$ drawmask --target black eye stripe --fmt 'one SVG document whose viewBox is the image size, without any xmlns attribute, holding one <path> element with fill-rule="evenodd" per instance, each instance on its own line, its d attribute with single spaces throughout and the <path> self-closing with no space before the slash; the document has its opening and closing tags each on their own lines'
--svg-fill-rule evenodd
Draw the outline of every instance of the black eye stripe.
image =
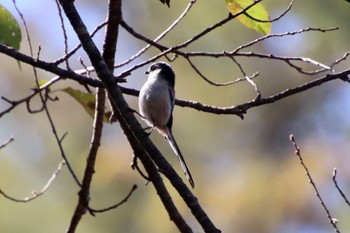
<svg viewBox="0 0 350 233">
<path fill-rule="evenodd" d="M 159 66 L 154 65 L 153 64 L 150 68 L 151 71 L 153 71 Z"/>
</svg>

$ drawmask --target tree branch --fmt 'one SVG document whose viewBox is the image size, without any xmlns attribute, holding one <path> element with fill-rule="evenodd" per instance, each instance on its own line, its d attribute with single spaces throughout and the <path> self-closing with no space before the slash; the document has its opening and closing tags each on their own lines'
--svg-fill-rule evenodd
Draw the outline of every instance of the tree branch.
<svg viewBox="0 0 350 233">
<path fill-rule="evenodd" d="M 74 233 L 82 217 L 86 212 L 87 208 L 88 209 L 90 197 L 90 188 L 92 180 L 92 177 L 95 172 L 95 164 L 97 153 L 99 147 L 102 134 L 104 111 L 105 93 L 103 89 L 99 88 L 96 95 L 96 101 L 95 114 L 94 118 L 92 139 L 86 165 L 81 187 L 79 193 L 79 197 L 77 205 L 70 223 L 67 233 Z"/>
<path fill-rule="evenodd" d="M 90 213 L 101 213 L 109 211 L 117 208 L 123 204 L 126 203 L 133 193 L 137 188 L 137 185 L 133 185 L 131 189 L 125 198 L 118 203 L 109 207 L 102 209 L 92 209 L 90 206 L 89 209 Z"/>
<path fill-rule="evenodd" d="M 315 193 L 321 204 L 326 213 L 330 223 L 335 231 L 335 232 L 340 233 L 340 232 L 336 225 L 336 219 L 331 216 L 330 212 L 321 197 L 316 185 L 312 178 L 310 173 L 309 170 L 305 164 L 301 155 L 300 149 L 297 144 L 295 140 L 293 135 L 289 135 L 291 136 L 289 138 L 293 145 L 295 149 L 295 154 L 298 158 L 300 163 L 304 169 L 311 185 L 315 192 Z"/>
<path fill-rule="evenodd" d="M 181 20 L 186 16 L 192 7 L 196 2 L 195 0 L 190 0 L 189 3 L 183 12 L 171 25 L 158 36 L 153 40 L 150 40 L 145 37 L 142 36 L 134 31 L 127 23 L 122 20 L 121 22 L 121 26 L 134 36 L 139 35 L 145 40 L 149 43 L 148 44 L 138 52 L 125 61 L 115 66 L 117 69 L 117 67 L 121 67 L 129 63 L 146 52 L 151 46 L 151 45 L 155 46 L 154 45 L 158 46 L 157 42 L 166 36 L 174 27 L 178 25 Z"/>
<path fill-rule="evenodd" d="M 39 95 L 42 105 L 42 109 L 45 113 L 46 115 L 54 137 L 61 154 L 61 156 L 64 160 L 65 164 L 66 164 L 68 169 L 77 185 L 80 186 L 79 180 L 78 179 L 75 173 L 68 160 L 62 145 L 62 139 L 59 138 L 54 122 L 51 116 L 51 114 L 46 104 L 47 96 L 46 94 L 45 97 L 41 91 L 37 91 L 38 96 Z M 23 23 L 26 35 L 26 38 L 29 46 L 30 52 L 31 57 L 35 56 L 34 55 L 30 36 L 28 28 L 24 17 L 17 6 L 15 0 L 13 0 L 13 3 L 17 12 L 18 12 Z M 33 66 L 33 70 L 36 87 L 37 90 L 40 90 L 40 87 L 36 68 L 37 67 Z M 39 47 L 36 60 L 40 59 L 39 58 L 40 52 L 41 47 L 39 45 Z M 27 108 L 30 113 L 31 111 L 29 104 L 29 101 L 27 101 Z"/>
<path fill-rule="evenodd" d="M 349 77 L 350 73 L 350 69 L 341 72 L 332 74 L 328 74 L 324 76 L 309 82 L 301 85 L 294 88 L 290 88 L 273 95 L 266 97 L 256 98 L 252 100 L 242 104 L 236 106 L 222 107 L 208 105 L 195 101 L 179 99 L 176 99 L 175 103 L 179 106 L 192 108 L 196 110 L 208 113 L 216 114 L 221 115 L 236 115 L 242 118 L 247 111 L 252 108 L 264 105 L 273 103 L 277 101 L 282 100 L 290 96 L 295 95 L 313 88 L 334 80 L 341 80 L 346 82 L 350 82 Z M 139 91 L 133 89 L 127 88 L 121 88 L 122 92 L 129 95 L 138 96 Z"/>
<path fill-rule="evenodd" d="M 233 19 L 242 14 L 248 10 L 255 5 L 262 1 L 263 0 L 255 0 L 254 2 L 245 8 L 233 15 L 229 13 L 228 17 L 213 25 L 209 27 L 200 33 L 184 42 L 180 44 L 173 47 L 167 49 L 161 53 L 155 56 L 128 69 L 119 74 L 118 76 L 122 78 L 127 76 L 128 75 L 133 71 L 150 63 L 153 62 L 159 58 L 175 51 L 177 51 L 177 53 L 180 53 L 180 49 L 186 47 L 201 38 L 205 35 L 217 28 L 222 26 Z M 151 40 L 148 39 L 145 41 L 156 47 L 160 47 L 158 45 Z M 140 38 L 141 39 L 145 39 L 145 37 L 141 35 L 140 37 L 133 34 L 135 36 Z"/>
<path fill-rule="evenodd" d="M 45 70 L 49 72 L 57 75 L 64 78 L 68 78 L 78 82 L 78 83 L 82 84 L 86 84 L 97 87 L 97 86 L 102 87 L 103 85 L 101 81 L 94 79 L 85 77 L 85 76 L 78 74 L 73 71 L 63 69 L 57 66 L 57 64 L 44 61 L 37 59 L 32 58 L 32 57 L 19 52 L 12 48 L 4 45 L 0 43 L 0 53 L 6 54 L 10 57 L 14 58 L 15 60 L 23 62 L 32 66 L 35 67 Z M 117 80 L 120 81 L 122 80 Z"/>
<path fill-rule="evenodd" d="M 332 179 L 334 183 L 336 188 L 344 200 L 346 204 L 350 207 L 350 203 L 348 198 L 347 198 L 345 194 L 339 186 L 337 181 L 336 179 L 337 173 L 337 169 L 335 168 L 334 167 Z"/>
<path fill-rule="evenodd" d="M 87 31 L 85 26 L 82 21 L 72 2 L 65 0 L 59 0 L 67 16 L 70 21 L 91 61 L 96 70 L 98 76 L 105 85 L 111 100 L 114 113 L 118 120 L 133 149 L 136 156 L 138 156 L 144 165 L 160 197 L 171 218 L 178 227 L 180 229 L 186 229 L 186 232 L 192 232 L 177 210 L 168 193 L 157 171 L 152 162 L 148 157 L 140 143 L 139 135 L 144 135 L 143 131 L 140 125 L 136 120 L 136 119 L 129 110 L 130 109 L 124 99 L 117 85 L 106 64 L 102 58 Z M 167 161 L 159 153 L 163 161 Z M 169 163 L 165 164 L 171 168 Z M 146 140 L 151 143 L 147 137 Z"/>
<path fill-rule="evenodd" d="M 12 135 L 11 137 L 1 144 L 0 145 L 0 150 L 5 147 L 10 143 L 13 141 L 14 141 L 14 137 Z"/>
<path fill-rule="evenodd" d="M 7 194 L 3 191 L 0 188 L 0 194 L 4 196 L 5 198 L 15 202 L 24 203 L 30 202 L 31 201 L 41 196 L 42 195 L 49 189 L 53 182 L 56 178 L 64 165 L 66 164 L 65 161 L 63 161 L 59 163 L 58 167 L 54 172 L 51 177 L 47 182 L 43 188 L 38 192 L 33 190 L 31 196 L 27 197 L 21 199 L 15 198 Z"/>
<path fill-rule="evenodd" d="M 86 165 L 81 189 L 79 192 L 79 200 L 67 232 L 74 233 L 83 215 L 84 215 L 88 209 L 93 216 L 94 212 L 90 210 L 89 206 L 90 194 L 90 189 L 92 181 L 92 177 L 95 172 L 95 163 L 102 136 L 105 102 L 105 92 L 103 88 L 97 88 L 95 110 L 92 139 Z M 108 4 L 109 8 L 107 19 L 107 24 L 105 40 L 103 50 L 103 58 L 112 73 L 113 72 L 114 56 L 115 56 L 116 46 L 118 35 L 119 22 L 121 17 L 121 2 L 118 0 L 110 0 Z"/>
</svg>

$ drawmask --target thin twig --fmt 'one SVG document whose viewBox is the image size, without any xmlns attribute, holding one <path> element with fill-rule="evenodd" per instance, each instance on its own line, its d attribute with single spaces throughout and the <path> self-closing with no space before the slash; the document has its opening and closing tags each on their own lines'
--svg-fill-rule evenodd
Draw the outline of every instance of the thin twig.
<svg viewBox="0 0 350 233">
<path fill-rule="evenodd" d="M 183 56 L 188 57 L 209 57 L 213 58 L 228 57 L 251 57 L 262 58 L 272 60 L 276 60 L 281 61 L 286 63 L 291 67 L 298 71 L 300 73 L 308 75 L 314 75 L 323 72 L 327 71 L 331 71 L 334 72 L 331 67 L 328 66 L 314 60 L 310 58 L 304 57 L 294 57 L 280 56 L 272 54 L 259 53 L 255 52 L 241 52 L 229 51 L 226 51 L 222 52 L 183 52 Z M 293 62 L 295 62 L 297 61 L 310 64 L 317 67 L 318 67 L 322 68 L 318 70 L 308 71 L 304 70 L 303 68 L 294 64 Z"/>
<path fill-rule="evenodd" d="M 228 86 L 237 83 L 241 81 L 246 80 L 246 78 L 239 78 L 235 80 L 226 82 L 224 83 L 214 82 L 212 81 L 203 74 L 191 60 L 189 57 L 185 57 L 185 58 L 191 66 L 196 73 L 204 80 L 208 83 L 214 86 L 219 87 L 224 86 Z M 256 73 L 251 76 L 252 79 L 256 77 L 257 75 L 257 73 Z"/>
<path fill-rule="evenodd" d="M 330 67 L 333 69 L 334 66 L 345 60 L 350 56 L 350 52 L 346 52 L 341 58 L 339 58 L 333 62 L 333 63 Z"/>
<path fill-rule="evenodd" d="M 335 168 L 334 167 L 332 179 L 334 183 L 336 188 L 340 194 L 343 198 L 347 205 L 350 207 L 350 203 L 348 198 L 347 198 L 345 194 L 341 189 L 338 184 L 337 180 L 336 179 L 337 173 L 337 169 Z"/>
<path fill-rule="evenodd" d="M 179 23 L 188 13 L 196 1 L 194 0 L 190 0 L 189 3 L 183 12 L 171 25 L 158 36 L 152 41 L 155 43 L 157 42 L 166 36 L 170 31 L 172 31 L 175 26 L 179 24 Z M 118 68 L 130 63 L 132 61 L 143 54 L 150 48 L 152 44 L 147 44 L 147 45 L 134 55 L 125 61 L 116 65 L 115 64 L 115 68 Z M 130 32 L 128 29 L 131 29 L 131 27 L 128 27 L 124 29 L 126 29 Z M 124 26 L 127 25 L 125 22 Z"/>
<path fill-rule="evenodd" d="M 10 143 L 13 141 L 14 141 L 14 137 L 12 135 L 11 137 L 1 144 L 0 145 L 0 149 L 1 149 L 5 147 Z"/>
<path fill-rule="evenodd" d="M 0 118 L 4 115 L 8 113 L 12 110 L 19 105 L 23 103 L 26 103 L 27 111 L 32 114 L 43 111 L 44 107 L 42 106 L 41 108 L 34 110 L 30 107 L 30 103 L 33 97 L 35 97 L 38 93 L 39 91 L 36 89 L 34 89 L 32 94 L 29 95 L 21 99 L 17 100 L 10 100 L 7 98 L 3 96 L 1 96 L 1 99 L 10 104 L 11 106 L 4 110 L 5 111 L 0 112 Z M 42 90 L 46 91 L 45 96 L 45 101 L 49 99 L 52 100 L 57 100 L 53 98 L 52 98 L 48 95 L 47 88 L 48 90 L 49 86 L 53 84 L 57 80 L 52 80 L 51 84 L 49 84 L 45 85 L 45 88 L 41 87 L 40 90 L 41 92 Z"/>
<path fill-rule="evenodd" d="M 41 91 L 38 91 L 39 96 L 50 125 L 54 136 L 62 156 L 73 178 L 79 187 L 80 183 L 76 175 L 67 158 L 63 148 L 62 143 L 59 137 L 54 123 L 50 113 L 47 107 L 45 98 Z M 12 0 L 17 11 L 23 23 L 25 29 L 27 41 L 29 46 L 30 52 L 30 54 L 33 58 L 33 50 L 29 32 L 26 22 L 23 15 L 20 11 L 16 4 L 15 0 Z M 38 77 L 36 67 L 33 66 L 33 69 L 35 81 L 37 89 L 38 90 L 40 90 L 39 80 Z M 40 46 L 39 49 L 36 60 L 38 61 L 40 52 Z"/>
<path fill-rule="evenodd" d="M 54 172 L 51 177 L 47 182 L 43 188 L 38 192 L 33 190 L 31 196 L 27 197 L 21 199 L 15 198 L 7 194 L 3 191 L 0 188 L 0 194 L 4 196 L 6 198 L 10 200 L 15 202 L 24 203 L 29 202 L 37 198 L 45 193 L 51 186 L 53 182 L 56 178 L 64 165 L 65 165 L 65 161 L 63 161 L 59 163 L 58 167 Z"/>
<path fill-rule="evenodd" d="M 16 10 L 16 11 L 20 17 L 23 24 L 24 29 L 25 31 L 26 39 L 28 43 L 30 51 L 31 56 L 33 57 L 33 50 L 30 37 L 28 29 L 26 22 L 26 21 L 23 14 L 22 13 L 19 9 L 16 3 L 16 0 L 12 0 L 14 6 Z"/>
<path fill-rule="evenodd" d="M 133 155 L 133 159 L 131 164 L 131 168 L 134 170 L 135 169 L 138 171 L 141 176 L 142 177 L 146 180 L 147 184 L 150 180 L 150 178 L 145 175 L 139 167 L 138 164 L 137 160 L 137 156 Z"/>
<path fill-rule="evenodd" d="M 82 72 L 86 74 L 85 75 L 89 78 L 90 78 L 90 74 L 91 72 L 88 68 L 84 63 L 81 57 L 79 57 L 78 60 L 83 67 L 84 67 L 85 72 Z"/>
<path fill-rule="evenodd" d="M 63 56 L 63 57 L 56 60 L 51 63 L 58 65 L 64 61 L 69 59 L 72 55 L 76 53 L 76 51 L 82 47 L 81 43 L 77 44 L 72 50 Z M 93 31 L 90 33 L 91 37 L 95 37 L 93 36 L 101 29 L 108 24 L 106 23 L 108 22 L 102 22 L 102 23 L 95 27 Z M 84 75 L 84 73 L 79 70 L 78 70 L 74 72 Z M 92 67 L 88 67 L 89 71 L 94 71 L 94 68 Z M 83 71 L 85 71 L 84 69 Z"/>
<path fill-rule="evenodd" d="M 204 30 L 200 33 L 184 42 L 180 44 L 173 47 L 169 48 L 157 55 L 156 55 L 149 59 L 140 63 L 135 65 L 119 74 L 118 77 L 123 78 L 131 74 L 131 72 L 137 69 L 153 62 L 159 58 L 168 54 L 176 51 L 176 53 L 181 54 L 180 49 L 184 48 L 203 37 L 205 35 L 217 28 L 222 26 L 238 16 L 242 14 L 263 0 L 255 0 L 253 3 L 240 11 L 233 15 L 229 13 L 228 17 L 211 26 Z M 146 42 L 157 46 L 155 47 L 160 47 L 157 44 L 150 40 L 145 40 Z M 145 36 L 140 35 L 135 36 L 140 39 L 144 40 Z"/>
<path fill-rule="evenodd" d="M 101 213 L 109 211 L 117 208 L 123 204 L 126 203 L 133 193 L 137 188 L 137 185 L 133 185 L 130 191 L 124 199 L 123 199 L 118 203 L 109 207 L 102 209 L 93 209 L 90 207 L 89 206 L 89 211 L 93 213 Z"/>
<path fill-rule="evenodd" d="M 62 30 L 64 39 L 64 56 L 67 57 L 68 51 L 68 38 L 62 14 L 62 11 L 60 6 L 58 0 L 55 0 L 56 5 L 58 12 L 59 17 Z M 69 63 L 68 59 L 65 60 L 67 70 L 70 70 Z"/>
<path fill-rule="evenodd" d="M 331 216 L 330 211 L 329 211 L 320 194 L 315 183 L 312 178 L 308 168 L 305 164 L 301 155 L 300 149 L 297 144 L 293 135 L 291 134 L 289 137 L 290 141 L 291 141 L 295 149 L 295 154 L 298 158 L 300 163 L 306 172 L 308 179 L 315 192 L 316 196 L 317 197 L 326 213 L 330 223 L 333 227 L 335 231 L 335 232 L 340 233 L 339 229 L 338 229 L 336 224 L 337 220 Z"/>
<path fill-rule="evenodd" d="M 266 23 L 271 23 L 279 20 L 283 17 L 290 11 L 292 6 L 294 2 L 294 0 L 292 0 L 286 10 L 280 14 L 280 15 L 273 19 L 268 20 L 264 20 L 258 19 L 252 16 L 247 12 L 244 12 L 244 15 L 253 20 L 257 22 Z"/>
<path fill-rule="evenodd" d="M 244 76 L 245 80 L 252 86 L 253 86 L 256 93 L 257 93 L 256 98 L 256 99 L 260 99 L 261 97 L 262 96 L 260 91 L 257 85 L 253 80 L 253 79 L 246 74 L 242 66 L 235 58 L 231 57 L 232 61 L 236 64 L 241 72 Z"/>
<path fill-rule="evenodd" d="M 245 44 L 241 45 L 231 52 L 231 53 L 235 53 L 241 50 L 246 48 L 251 47 L 251 46 L 268 39 L 278 37 L 292 36 L 303 33 L 308 32 L 313 32 L 311 31 L 319 32 L 323 32 L 323 33 L 332 31 L 340 29 L 337 27 L 333 27 L 325 29 L 321 28 L 317 28 L 309 27 L 308 28 L 304 28 L 299 30 L 282 33 L 276 33 L 263 36 L 249 42 Z"/>
</svg>

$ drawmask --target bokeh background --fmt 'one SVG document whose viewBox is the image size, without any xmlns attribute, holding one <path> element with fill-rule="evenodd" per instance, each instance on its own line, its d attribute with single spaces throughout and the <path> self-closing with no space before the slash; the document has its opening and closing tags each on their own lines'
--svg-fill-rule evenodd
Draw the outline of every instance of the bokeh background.
<svg viewBox="0 0 350 233">
<path fill-rule="evenodd" d="M 316 233 L 333 232 L 325 213 L 314 193 L 288 139 L 290 134 L 294 134 L 301 149 L 302 155 L 321 194 L 333 217 L 339 220 L 338 226 L 343 233 L 350 231 L 350 207 L 346 205 L 332 183 L 332 170 L 338 168 L 338 181 L 344 192 L 350 196 L 349 142 L 350 138 L 350 86 L 342 81 L 334 81 L 308 91 L 272 104 L 250 109 L 243 120 L 237 117 L 208 114 L 187 108 L 176 107 L 174 113 L 174 133 L 190 167 L 196 183 L 195 193 L 204 209 L 219 229 L 224 232 L 265 233 Z M 145 181 L 130 166 L 132 152 L 117 123 L 111 125 L 105 124 L 102 145 L 98 156 L 91 194 L 91 204 L 93 208 L 103 208 L 119 202 L 129 191 L 134 183 L 138 188 L 127 203 L 115 210 L 93 217 L 86 214 L 76 232 L 144 232 L 160 233 L 177 231 L 163 207 L 152 185 L 145 185 Z M 10 195 L 20 198 L 29 196 L 32 190 L 40 191 L 62 159 L 45 114 L 41 113 L 29 115 L 23 104 L 0 119 L 0 143 L 12 136 L 16 140 L 0 151 L 0 188 Z M 305 56 L 326 64 L 330 64 L 349 50 L 350 26 L 350 4 L 342 0 L 309 0 L 296 1 L 291 11 L 282 19 L 273 23 L 272 33 L 280 33 L 308 27 L 340 27 L 337 31 L 327 33 L 311 32 L 290 37 L 271 39 L 253 47 L 252 51 L 287 56 Z M 78 189 L 65 167 L 45 195 L 29 203 L 19 205 L 0 196 L 0 222 L 1 232 L 65 232 L 76 205 Z M 68 132 L 63 143 L 64 149 L 78 176 L 82 176 L 92 130 L 92 119 L 77 102 L 65 93 L 57 91 L 53 94 L 59 97 L 59 101 L 48 104 L 60 136 Z M 40 59 L 52 61 L 63 55 L 63 39 L 55 2 L 39 0 L 35 1 L 16 0 L 17 4 L 25 18 L 35 52 L 41 46 Z M 196 75 L 184 60 L 178 59 L 172 64 L 177 74 L 177 97 L 219 106 L 229 106 L 241 104 L 254 98 L 256 93 L 249 84 L 243 82 L 229 87 L 213 87 Z M 170 10 L 156 0 L 123 1 L 123 12 L 125 20 L 137 31 L 153 39 L 174 21 L 186 6 L 188 1 L 172 1 Z M 265 97 L 312 80 L 317 77 L 303 76 L 280 62 L 251 58 L 237 58 L 249 75 L 259 71 L 259 77 L 255 80 Z M 228 14 L 224 1 L 199 1 L 184 20 L 161 42 L 169 46 L 183 42 L 224 17 Z M 16 61 L 0 54 L 0 95 L 15 100 L 30 94 L 34 84 L 34 75 L 31 67 L 21 63 L 21 71 Z M 203 51 L 218 51 L 229 50 L 262 36 L 233 20 L 193 45 L 188 49 Z M 195 63 L 212 81 L 223 82 L 241 77 L 240 72 L 229 59 L 194 59 Z M 75 1 L 90 31 L 105 19 L 107 1 Z M 137 52 L 145 45 L 121 29 L 116 61 L 121 62 Z M 181 168 L 167 143 L 156 133 L 151 138 L 183 177 Z M 170 188 L 174 199 L 181 212 L 196 232 L 203 232 L 186 206 L 174 190 Z M 139 89 L 145 80 L 145 66 L 129 75 L 126 86 Z M 284 1 L 263 1 L 272 18 L 283 12 L 290 2 Z M 88 65 L 90 63 L 81 49 L 71 61 L 71 66 L 80 70 L 79 56 Z M 69 87 L 80 88 L 76 83 L 66 80 L 54 85 L 53 90 Z M 70 49 L 79 42 L 67 23 Z M 10 0 L 0 2 L 20 20 Z M 103 34 L 102 30 L 94 39 L 98 46 L 102 48 Z M 346 61 L 335 67 L 337 71 L 348 69 L 350 62 Z M 151 50 L 135 62 L 146 59 L 156 54 L 158 50 Z M 39 79 L 51 79 L 52 75 L 43 71 L 38 71 Z M 137 108 L 137 97 L 126 97 L 132 107 Z M 20 52 L 29 53 L 28 44 L 23 40 Z M 10 105 L 0 100 L 0 112 Z M 31 103 L 33 108 L 41 107 L 37 99 Z"/>
</svg>

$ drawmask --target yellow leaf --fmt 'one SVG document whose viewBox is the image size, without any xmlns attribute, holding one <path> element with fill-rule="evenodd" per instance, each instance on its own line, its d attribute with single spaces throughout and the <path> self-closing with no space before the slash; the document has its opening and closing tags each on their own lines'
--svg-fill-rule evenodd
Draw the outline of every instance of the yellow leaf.
<svg viewBox="0 0 350 233">
<path fill-rule="evenodd" d="M 76 100 L 85 110 L 92 118 L 94 118 L 95 108 L 95 104 L 96 100 L 95 95 L 94 95 L 90 93 L 85 93 L 79 90 L 74 89 L 70 87 L 60 90 L 68 94 Z M 109 120 L 111 115 L 111 112 L 109 111 L 105 111 L 104 122 L 110 122 L 110 123 L 114 121 L 115 121 L 115 119 L 111 121 Z"/>
<path fill-rule="evenodd" d="M 261 3 L 257 3 L 252 7 L 250 8 L 245 12 L 237 16 L 237 20 L 239 20 L 245 26 L 265 35 L 269 34 L 271 30 L 271 23 L 269 22 L 265 22 L 270 20 L 269 15 L 267 11 Z M 254 0 L 225 0 L 225 1 L 230 12 L 234 15 L 248 7 L 254 3 Z"/>
</svg>

